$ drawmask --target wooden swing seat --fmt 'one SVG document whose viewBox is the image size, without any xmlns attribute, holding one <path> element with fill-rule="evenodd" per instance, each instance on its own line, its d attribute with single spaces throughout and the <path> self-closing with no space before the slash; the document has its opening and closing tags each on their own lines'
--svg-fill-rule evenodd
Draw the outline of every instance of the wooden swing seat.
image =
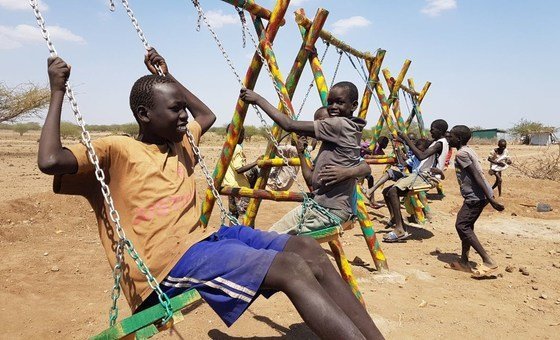
<svg viewBox="0 0 560 340">
<path fill-rule="evenodd" d="M 147 339 L 160 332 L 170 328 L 175 324 L 183 320 L 183 311 L 198 306 L 202 301 L 201 297 L 195 289 L 190 289 L 181 294 L 170 299 L 173 316 L 165 325 L 157 325 L 157 323 L 165 317 L 165 311 L 162 305 L 159 303 L 145 310 L 124 319 L 115 325 L 92 337 L 90 339 L 100 340 L 113 339 Z"/>
</svg>

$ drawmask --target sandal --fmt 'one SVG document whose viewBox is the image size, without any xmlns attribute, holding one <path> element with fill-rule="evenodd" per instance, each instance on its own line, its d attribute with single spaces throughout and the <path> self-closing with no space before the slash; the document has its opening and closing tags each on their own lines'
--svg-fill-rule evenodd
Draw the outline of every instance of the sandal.
<svg viewBox="0 0 560 340">
<path fill-rule="evenodd" d="M 396 243 L 404 241 L 409 237 L 412 235 L 407 232 L 405 232 L 405 233 L 401 235 L 397 235 L 394 231 L 391 231 L 383 237 L 382 241 L 388 243 Z"/>
</svg>

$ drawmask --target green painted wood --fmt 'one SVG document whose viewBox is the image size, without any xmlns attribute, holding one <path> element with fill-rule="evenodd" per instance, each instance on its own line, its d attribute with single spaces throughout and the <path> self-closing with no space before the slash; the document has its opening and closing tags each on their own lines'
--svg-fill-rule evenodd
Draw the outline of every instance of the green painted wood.
<svg viewBox="0 0 560 340">
<path fill-rule="evenodd" d="M 90 338 L 91 339 L 118 339 L 138 331 L 162 319 L 165 315 L 165 311 L 161 304 L 158 304 L 139 313 L 133 315 L 123 320 L 117 324 Z M 172 311 L 176 312 L 201 299 L 199 294 L 196 290 L 191 289 L 171 299 L 170 299 Z M 150 329 L 143 330 L 141 333 L 146 335 L 152 327 L 147 327 Z"/>
<path fill-rule="evenodd" d="M 306 232 L 298 235 L 302 236 L 306 236 L 311 237 L 315 239 L 318 239 L 330 236 L 336 235 L 340 233 L 339 227 L 331 227 L 327 228 L 314 231 Z"/>
</svg>

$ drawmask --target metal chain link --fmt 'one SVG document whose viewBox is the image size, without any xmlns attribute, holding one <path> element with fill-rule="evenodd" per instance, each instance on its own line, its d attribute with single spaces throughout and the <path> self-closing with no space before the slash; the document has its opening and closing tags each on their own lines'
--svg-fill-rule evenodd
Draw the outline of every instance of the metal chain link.
<svg viewBox="0 0 560 340">
<path fill-rule="evenodd" d="M 236 10 L 239 16 L 242 25 L 246 25 L 246 18 L 243 9 L 239 8 L 240 7 L 235 7 Z M 242 40 L 243 42 L 242 47 L 245 48 L 246 46 L 246 36 L 245 31 L 242 27 Z"/>
<path fill-rule="evenodd" d="M 337 62 L 333 76 L 332 80 L 331 81 L 330 88 L 332 88 L 334 84 L 341 61 L 343 53 L 343 50 L 337 48 L 337 53 L 339 53 L 338 61 Z"/>
<path fill-rule="evenodd" d="M 92 144 L 90 135 L 85 126 L 85 122 L 79 109 L 78 104 L 73 91 L 69 82 L 67 80 L 66 85 L 66 93 L 78 125 L 81 129 L 81 134 L 82 140 L 87 149 L 89 159 L 95 168 L 95 176 L 101 186 L 101 189 L 105 202 L 109 208 L 109 216 L 115 227 L 115 230 L 119 238 L 119 245 L 126 245 L 128 252 L 136 257 L 136 262 L 145 267 L 139 256 L 132 246 L 132 244 L 126 237 L 125 232 L 120 223 L 120 216 L 114 205 L 108 185 L 105 182 L 105 175 L 103 170 L 100 166 L 98 158 Z M 113 326 L 118 315 L 118 308 L 116 302 L 120 293 L 120 285 L 118 284 L 122 275 L 122 265 L 123 261 L 122 250 L 117 249 L 117 259 L 113 274 L 114 282 L 112 293 L 113 304 L 110 311 L 110 325 Z M 45 22 L 39 9 L 39 5 L 37 0 L 30 0 L 29 3 L 33 10 L 44 39 L 52 56 L 57 55 L 49 34 L 45 26 Z M 165 309 L 167 315 L 162 322 L 167 322 L 173 315 L 168 297 L 163 293 L 157 284 L 153 288 L 156 292 Z M 149 282 L 156 281 L 146 266 L 146 271 L 142 271 L 147 278 Z"/>
<path fill-rule="evenodd" d="M 225 207 L 222 201 L 219 193 L 214 184 L 213 179 L 198 148 L 195 143 L 194 138 L 187 128 L 187 137 L 196 156 L 207 183 L 216 199 L 221 212 L 221 223 L 224 224 L 226 218 L 230 220 L 233 224 L 239 225 L 238 220 L 232 215 L 229 212 Z M 146 38 L 142 30 L 129 5 L 127 0 L 121 0 L 122 4 L 131 20 L 133 25 L 137 32 L 146 50 L 152 49 Z M 155 65 L 159 75 L 165 76 L 164 75 L 159 65 Z M 109 0 L 111 5 L 110 7 L 112 11 L 114 8 L 113 0 Z M 199 2 L 196 0 L 191 0 L 195 3 Z M 199 21 L 201 17 L 199 13 Z"/>
<path fill-rule="evenodd" d="M 239 75 L 229 57 L 216 33 L 208 21 L 206 16 L 198 0 L 191 0 L 197 11 L 205 24 L 211 33 L 221 52 L 236 78 L 242 87 L 245 87 Z M 293 115 L 283 97 L 280 89 L 278 85 L 274 80 L 274 77 L 267 62 L 254 37 L 248 28 L 246 24 L 242 22 L 242 26 L 249 36 L 262 63 L 265 67 L 283 106 L 288 112 L 290 117 Z M 306 190 L 298 180 L 294 169 L 288 167 L 288 171 L 304 197 L 304 202 L 311 202 L 310 204 L 322 213 L 335 223 L 340 225 L 339 220 L 336 216 L 318 204 L 312 199 L 308 197 Z M 289 161 L 280 148 L 280 146 L 277 140 L 272 133 L 270 128 L 257 106 L 253 103 L 253 107 L 265 130 L 270 140 L 274 145 L 278 154 L 282 159 L 285 165 L 288 166 Z M 309 204 L 303 204 L 303 208 L 305 209 Z M 304 209 L 302 212 L 302 221 L 305 213 Z"/>
</svg>

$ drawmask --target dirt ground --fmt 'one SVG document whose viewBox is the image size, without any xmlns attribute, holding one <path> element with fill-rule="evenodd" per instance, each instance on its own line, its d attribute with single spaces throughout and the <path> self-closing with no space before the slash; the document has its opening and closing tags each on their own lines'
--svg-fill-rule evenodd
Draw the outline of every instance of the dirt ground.
<svg viewBox="0 0 560 340">
<path fill-rule="evenodd" d="M 345 251 L 350 260 L 357 256 L 369 264 L 353 267 L 369 311 L 384 335 L 390 339 L 413 338 L 528 338 L 557 339 L 560 331 L 560 183 L 526 178 L 511 167 L 504 175 L 504 195 L 500 199 L 506 206 L 506 211 L 499 213 L 487 207 L 477 225 L 478 236 L 500 265 L 499 275 L 495 279 L 475 280 L 466 274 L 445 269 L 444 265 L 458 257 L 460 246 L 454 227 L 455 216 L 462 202 L 452 168 L 444 182 L 446 198 L 432 202 L 433 221 L 413 230 L 414 237 L 403 244 L 381 244 L 391 269 L 390 273 L 376 273 L 359 228 L 346 232 L 343 237 Z M 110 302 L 111 273 L 98 238 L 93 214 L 83 198 L 53 195 L 49 176 L 41 174 L 36 165 L 38 133 L 28 133 L 21 137 L 11 131 L 0 131 L 0 266 L 2 339 L 47 338 L 85 338 L 107 328 Z M 238 339 L 315 338 L 284 294 L 277 294 L 268 300 L 260 297 L 235 325 L 228 329 L 205 303 L 199 306 L 171 331 L 158 336 L 189 339 Z M 261 207 L 256 225 L 264 230 L 296 204 L 265 202 Z M 514 162 L 527 161 L 533 156 L 554 150 L 545 147 L 509 146 Z M 202 149 L 210 166 L 214 166 L 223 140 L 215 136 L 204 136 Z M 370 214 L 381 238 L 388 213 L 384 208 Z M 262 140 L 254 140 L 245 147 L 250 161 L 265 149 Z M 539 214 L 534 207 L 539 201 L 549 203 L 555 210 Z M 474 145 L 480 157 L 485 158 L 492 146 Z M 131 314 L 125 301 L 120 299 L 121 316 Z M 199 171 L 199 188 L 205 188 Z M 383 167 L 374 167 L 374 173 L 378 175 Z M 528 275 L 520 273 L 519 267 L 525 267 Z"/>
</svg>

